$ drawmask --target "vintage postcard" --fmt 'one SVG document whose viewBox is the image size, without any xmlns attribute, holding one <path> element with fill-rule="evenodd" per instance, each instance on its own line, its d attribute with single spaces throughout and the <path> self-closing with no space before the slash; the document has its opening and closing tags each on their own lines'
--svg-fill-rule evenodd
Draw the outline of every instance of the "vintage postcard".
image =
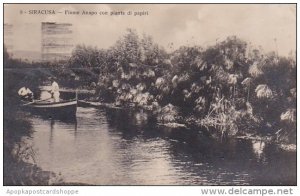
<svg viewBox="0 0 300 196">
<path fill-rule="evenodd" d="M 4 186 L 19 185 L 192 185 L 228 185 L 232 186 L 249 185 L 297 185 L 296 160 L 296 4 L 8 4 L 3 4 L 4 10 L 3 36 L 4 40 L 3 58 L 4 96 L 3 162 L 4 174 L 3 182 Z"/>
</svg>

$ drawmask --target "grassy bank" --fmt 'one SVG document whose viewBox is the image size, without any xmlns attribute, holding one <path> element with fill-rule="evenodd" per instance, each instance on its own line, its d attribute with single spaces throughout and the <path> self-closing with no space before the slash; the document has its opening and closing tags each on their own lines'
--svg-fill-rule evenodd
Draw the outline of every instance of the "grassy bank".
<svg viewBox="0 0 300 196">
<path fill-rule="evenodd" d="M 30 137 L 32 130 L 31 124 L 26 120 L 26 116 L 23 112 L 18 112 L 16 108 L 12 106 L 11 107 L 5 106 L 4 127 L 3 131 L 4 137 L 4 185 L 47 185 L 51 184 L 53 180 L 57 178 L 57 177 L 53 172 L 43 171 L 35 165 L 34 152 L 30 144 L 26 142 L 26 138 Z"/>
</svg>

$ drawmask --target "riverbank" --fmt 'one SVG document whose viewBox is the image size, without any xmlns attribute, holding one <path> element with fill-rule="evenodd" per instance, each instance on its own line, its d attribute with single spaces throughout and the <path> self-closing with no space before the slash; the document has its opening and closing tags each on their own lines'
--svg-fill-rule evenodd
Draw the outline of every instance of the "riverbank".
<svg viewBox="0 0 300 196">
<path fill-rule="evenodd" d="M 47 171 L 43 171 L 38 167 L 34 163 L 34 153 L 30 145 L 25 144 L 24 139 L 28 137 L 32 134 L 32 127 L 30 123 L 25 119 L 27 114 L 17 111 L 16 107 L 9 107 L 10 111 L 5 113 L 4 120 L 4 127 L 3 131 L 4 137 L 4 185 L 10 185 L 8 186 L 17 185 L 49 185 L 49 180 L 55 176 L 54 172 Z"/>
<path fill-rule="evenodd" d="M 4 155 L 3 159 L 4 171 L 3 178 L 5 186 L 9 186 L 22 185 L 28 186 L 63 185 L 63 186 L 68 185 L 76 186 L 77 185 L 89 185 L 87 184 L 81 183 L 65 182 L 63 177 L 61 174 L 57 174 L 52 171 L 47 171 L 43 170 L 36 164 L 35 157 L 35 152 L 32 147 L 32 143 L 28 142 L 32 136 L 32 133 L 37 130 L 33 130 L 31 122 L 29 120 L 31 115 L 18 110 L 17 107 L 12 106 L 10 107 L 4 106 L 7 110 L 9 107 L 9 112 L 5 112 L 4 121 L 4 127 L 3 131 L 4 139 L 3 138 L 4 144 Z"/>
<path fill-rule="evenodd" d="M 227 137 L 241 139 L 246 139 L 254 141 L 259 141 L 276 145 L 283 150 L 292 152 L 296 152 L 296 144 L 280 141 L 279 142 L 275 135 L 265 134 L 266 135 L 253 133 L 253 130 L 245 130 L 231 135 L 227 134 L 222 135 L 222 133 L 214 127 L 210 127 L 204 126 L 199 119 L 192 115 L 190 116 L 184 117 L 177 111 L 176 107 L 170 104 L 164 107 L 159 106 L 158 104 L 140 105 L 136 103 L 125 103 L 121 104 L 111 103 L 105 103 L 97 101 L 94 101 L 97 98 L 91 98 L 93 101 L 81 100 L 78 105 L 85 107 L 104 108 L 119 110 L 124 110 L 146 111 L 155 117 L 157 125 L 173 128 L 186 128 L 187 130 L 192 127 L 197 128 L 202 130 L 206 130 L 207 134 L 212 136 L 213 138 L 222 140 L 226 140 Z"/>
</svg>

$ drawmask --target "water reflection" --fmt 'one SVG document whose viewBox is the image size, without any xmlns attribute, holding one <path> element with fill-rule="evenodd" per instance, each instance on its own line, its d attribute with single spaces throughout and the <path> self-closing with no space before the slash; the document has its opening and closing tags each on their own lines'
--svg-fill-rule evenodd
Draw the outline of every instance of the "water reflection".
<svg viewBox="0 0 300 196">
<path fill-rule="evenodd" d="M 264 142 L 260 140 L 254 140 L 253 139 L 252 144 L 253 151 L 259 161 L 260 160 L 264 157 L 263 156 L 265 146 L 265 142 Z"/>
<path fill-rule="evenodd" d="M 207 136 L 199 129 L 167 128 L 156 125 L 155 118 L 145 111 L 115 110 L 111 109 L 103 110 L 92 108 L 78 108 L 76 122 L 65 122 L 58 120 L 48 120 L 35 116 L 31 119 L 35 131 L 31 140 L 35 153 L 35 159 L 38 166 L 45 170 L 61 173 L 66 181 L 102 185 L 123 185 L 127 184 L 134 185 L 142 184 L 147 185 L 174 185 L 178 184 L 195 185 L 246 185 L 275 184 L 281 183 L 292 184 L 296 182 L 295 154 L 289 154 L 279 151 L 273 146 L 260 142 L 245 140 L 230 139 L 224 142 L 217 141 Z M 265 157 L 263 162 L 258 161 L 263 157 Z M 280 159 L 284 157 L 285 161 Z"/>
<path fill-rule="evenodd" d="M 137 112 L 135 112 L 134 116 L 135 120 L 135 124 L 138 125 L 143 125 L 147 124 L 148 118 L 148 114 L 146 112 L 145 113 L 143 109 L 142 109 Z"/>
</svg>

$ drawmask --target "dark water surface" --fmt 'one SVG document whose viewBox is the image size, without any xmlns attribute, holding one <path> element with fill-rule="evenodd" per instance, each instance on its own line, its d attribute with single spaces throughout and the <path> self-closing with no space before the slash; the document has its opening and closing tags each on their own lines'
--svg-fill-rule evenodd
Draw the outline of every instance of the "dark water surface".
<svg viewBox="0 0 300 196">
<path fill-rule="evenodd" d="M 33 125 L 34 132 L 28 142 L 34 147 L 36 164 L 44 170 L 60 173 L 66 182 L 74 182 L 98 185 L 291 185 L 296 184 L 296 152 L 284 152 L 273 145 L 262 142 L 242 139 L 232 139 L 222 142 L 211 139 L 203 134 L 201 130 L 168 128 L 159 126 L 152 122 L 151 116 L 142 111 L 137 112 L 120 110 L 104 110 L 92 108 L 79 108 L 78 108 L 76 121 L 64 122 L 57 120 L 49 120 L 34 116 L 30 119 Z"/>
</svg>

